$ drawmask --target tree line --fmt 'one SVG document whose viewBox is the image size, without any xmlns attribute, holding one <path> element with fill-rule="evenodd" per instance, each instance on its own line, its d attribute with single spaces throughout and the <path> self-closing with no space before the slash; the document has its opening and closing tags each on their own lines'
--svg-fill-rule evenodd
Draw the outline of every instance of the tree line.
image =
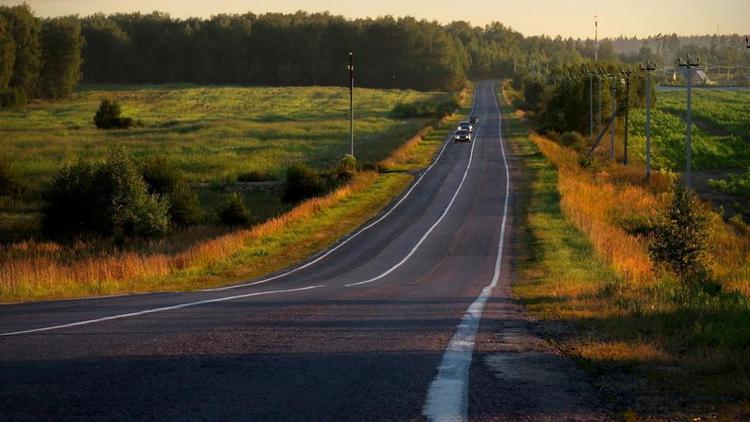
<svg viewBox="0 0 750 422">
<path fill-rule="evenodd" d="M 74 16 L 41 20 L 35 17 L 27 4 L 18 6 L 8 7 L 0 7 L 0 106 L 4 106 L 23 103 L 32 98 L 44 98 L 55 99 L 67 97 L 72 93 L 80 78 L 83 40 L 80 23 Z"/>
</svg>

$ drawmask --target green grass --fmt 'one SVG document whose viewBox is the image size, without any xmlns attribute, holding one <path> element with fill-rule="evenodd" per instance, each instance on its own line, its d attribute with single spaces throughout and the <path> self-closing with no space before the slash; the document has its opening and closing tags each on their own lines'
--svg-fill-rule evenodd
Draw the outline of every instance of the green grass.
<svg viewBox="0 0 750 422">
<path fill-rule="evenodd" d="M 11 242 L 37 235 L 41 188 L 64 163 L 82 159 L 102 160 L 111 145 L 120 146 L 137 159 L 158 155 L 165 156 L 176 162 L 196 188 L 206 213 L 206 223 L 211 223 L 216 209 L 240 175 L 257 172 L 266 178 L 282 180 L 289 164 L 301 162 L 320 169 L 335 164 L 349 151 L 349 92 L 347 88 L 327 87 L 201 87 L 185 85 L 159 85 L 155 86 L 82 86 L 69 101 L 37 102 L 20 108 L 0 110 L 0 157 L 9 161 L 27 188 L 22 200 L 0 202 L 0 242 Z M 360 163 L 372 163 L 382 160 L 431 120 L 426 118 L 392 119 L 388 115 L 397 102 L 445 100 L 449 94 L 396 90 L 356 89 L 355 94 L 355 151 Z M 280 202 L 280 190 L 256 191 L 244 189 L 243 196 L 251 210 L 253 223 L 259 223 L 289 210 L 292 205 Z M 124 116 L 133 118 L 140 124 L 128 130 L 98 130 L 93 123 L 93 117 L 102 98 L 115 99 L 121 104 Z"/>
<path fill-rule="evenodd" d="M 192 182 L 222 182 L 235 179 L 241 173 L 256 170 L 282 177 L 285 168 L 293 162 L 304 162 L 319 167 L 333 163 L 349 151 L 348 89 L 329 87 L 286 87 L 278 88 L 141 86 L 137 87 L 83 87 L 69 101 L 36 103 L 21 108 L 0 111 L 0 139 L 3 153 L 12 159 L 24 178 L 34 185 L 43 182 L 64 162 L 81 158 L 102 158 L 109 144 L 119 144 L 135 156 L 164 155 L 178 161 Z M 387 115 L 395 103 L 442 97 L 446 94 L 393 90 L 356 89 L 356 153 L 362 162 L 377 161 L 386 157 L 392 150 L 426 123 L 426 119 L 393 120 Z M 106 97 L 120 101 L 124 115 L 142 123 L 141 127 L 118 131 L 103 131 L 95 128 L 92 119 L 100 101 Z"/>
<path fill-rule="evenodd" d="M 692 139 L 693 149 L 693 169 L 700 170 L 734 168 L 750 168 L 750 120 L 747 115 L 750 108 L 750 92 L 740 92 L 693 90 L 693 116 L 700 124 L 693 127 Z M 664 170 L 683 171 L 685 164 L 685 149 L 686 125 L 683 119 L 686 107 L 686 93 L 680 91 L 658 92 L 657 105 L 652 112 L 652 156 L 655 167 Z M 645 109 L 636 109 L 631 114 L 630 130 L 633 136 L 631 144 L 636 155 L 643 160 L 645 156 Z"/>
</svg>

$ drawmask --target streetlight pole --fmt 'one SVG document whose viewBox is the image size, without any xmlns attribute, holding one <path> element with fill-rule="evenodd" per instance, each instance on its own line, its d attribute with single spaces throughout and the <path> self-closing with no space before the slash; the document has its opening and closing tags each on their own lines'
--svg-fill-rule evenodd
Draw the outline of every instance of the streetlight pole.
<svg viewBox="0 0 750 422">
<path fill-rule="evenodd" d="M 687 187 L 692 187 L 692 103 L 692 70 L 700 66 L 699 59 L 693 62 L 688 54 L 686 62 L 680 59 L 678 63 L 679 67 L 686 69 L 687 91 L 687 99 L 686 122 L 687 126 L 686 137 L 686 148 L 685 152 L 686 164 L 684 182 Z"/>
<path fill-rule="evenodd" d="M 651 171 L 651 100 L 651 71 L 656 70 L 656 66 L 647 61 L 646 66 L 642 66 L 642 70 L 646 71 L 647 75 L 646 98 L 646 177 L 650 179 Z"/>
<path fill-rule="evenodd" d="M 354 119 L 353 106 L 353 98 L 354 76 L 353 52 L 349 52 L 349 63 L 348 67 L 349 73 L 349 83 L 350 93 L 349 97 L 350 107 L 350 152 L 353 157 L 354 155 L 354 136 L 353 123 Z"/>
</svg>

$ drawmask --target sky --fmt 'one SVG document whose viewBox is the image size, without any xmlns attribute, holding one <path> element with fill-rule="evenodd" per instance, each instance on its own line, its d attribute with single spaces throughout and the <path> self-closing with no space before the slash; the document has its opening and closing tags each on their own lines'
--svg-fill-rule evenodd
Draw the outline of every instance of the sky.
<svg viewBox="0 0 750 422">
<path fill-rule="evenodd" d="M 300 10 L 311 12 L 326 12 L 351 18 L 406 15 L 447 23 L 454 20 L 465 20 L 480 27 L 492 21 L 498 21 L 526 35 L 545 35 L 581 38 L 593 37 L 594 15 L 598 15 L 600 37 L 613 37 L 621 35 L 642 37 L 659 33 L 698 34 L 716 34 L 718 28 L 719 34 L 750 33 L 750 1 L 746 0 L 495 0 L 448 1 L 440 0 L 181 0 L 25 0 L 38 15 L 46 17 L 75 14 L 84 15 L 97 13 L 165 11 L 174 17 L 207 17 L 221 13 L 237 13 L 294 12 Z M 0 5 L 17 4 L 23 0 L 0 0 Z"/>
</svg>

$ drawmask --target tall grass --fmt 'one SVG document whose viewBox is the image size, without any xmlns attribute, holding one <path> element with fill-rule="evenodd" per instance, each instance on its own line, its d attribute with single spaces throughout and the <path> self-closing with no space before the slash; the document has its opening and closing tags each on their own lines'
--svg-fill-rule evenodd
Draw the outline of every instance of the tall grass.
<svg viewBox="0 0 750 422">
<path fill-rule="evenodd" d="M 687 420 L 708 417 L 720 420 L 747 419 L 750 396 L 750 271 L 750 234 L 747 226 L 738 221 L 726 222 L 705 203 L 710 220 L 709 236 L 711 271 L 724 288 L 718 295 L 682 287 L 674 277 L 652 263 L 647 252 L 648 234 L 657 214 L 671 203 L 672 175 L 658 172 L 647 182 L 641 165 L 622 166 L 595 161 L 593 166 L 582 168 L 579 154 L 529 130 L 519 115 L 506 110 L 503 128 L 511 132 L 510 141 L 524 166 L 530 194 L 522 187 L 519 202 L 523 230 L 518 239 L 518 276 L 513 289 L 546 334 L 566 353 L 587 369 L 605 399 L 627 420 Z"/>
</svg>

